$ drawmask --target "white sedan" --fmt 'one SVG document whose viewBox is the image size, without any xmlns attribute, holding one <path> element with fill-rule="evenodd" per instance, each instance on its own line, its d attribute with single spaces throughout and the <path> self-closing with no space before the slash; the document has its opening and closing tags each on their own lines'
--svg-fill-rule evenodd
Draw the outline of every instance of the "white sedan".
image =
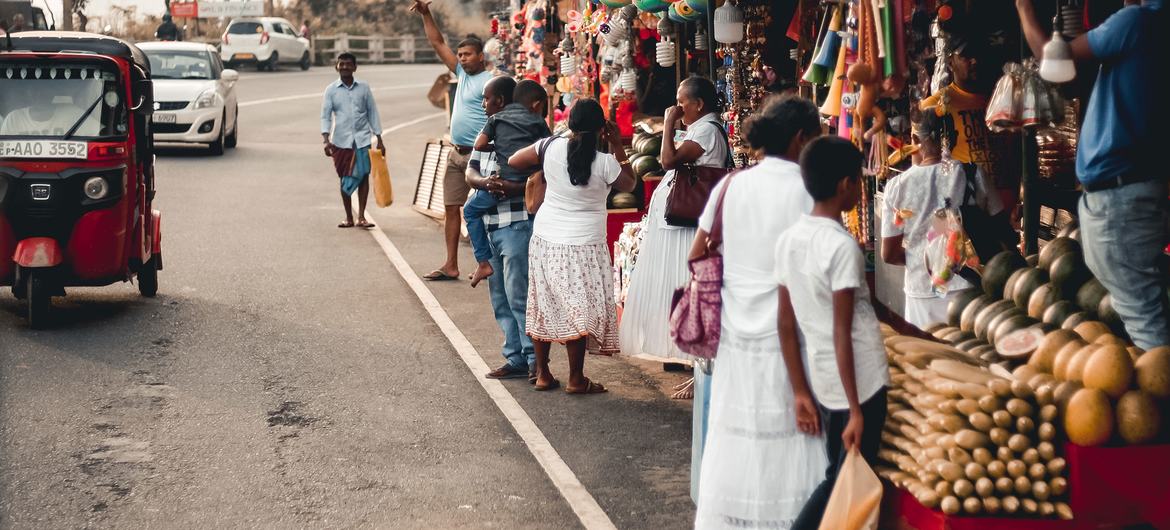
<svg viewBox="0 0 1170 530">
<path fill-rule="evenodd" d="M 152 131 L 155 141 L 167 143 L 199 143 L 208 145 L 213 155 L 222 155 L 225 148 L 235 148 L 239 138 L 238 103 L 235 88 L 240 76 L 235 70 L 225 69 L 216 49 L 208 44 L 182 42 L 152 42 L 137 45 L 145 52 L 151 64 L 151 76 L 154 81 L 154 109 Z"/>
</svg>

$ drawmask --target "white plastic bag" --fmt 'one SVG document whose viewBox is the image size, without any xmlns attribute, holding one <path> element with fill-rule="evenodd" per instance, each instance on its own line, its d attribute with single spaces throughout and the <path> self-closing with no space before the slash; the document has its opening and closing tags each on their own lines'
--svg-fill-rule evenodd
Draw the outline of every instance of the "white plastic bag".
<svg viewBox="0 0 1170 530">
<path fill-rule="evenodd" d="M 883 489 L 881 482 L 856 449 L 849 452 L 839 472 L 818 530 L 878 530 L 880 507 Z"/>
</svg>

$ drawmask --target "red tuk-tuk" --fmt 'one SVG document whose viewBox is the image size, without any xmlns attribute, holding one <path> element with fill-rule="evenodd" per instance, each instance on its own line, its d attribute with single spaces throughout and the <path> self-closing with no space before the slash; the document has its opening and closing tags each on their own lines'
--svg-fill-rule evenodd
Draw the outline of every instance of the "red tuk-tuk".
<svg viewBox="0 0 1170 530">
<path fill-rule="evenodd" d="M 149 61 L 141 50 L 121 40 L 93 34 L 53 32 L 30 32 L 0 37 L 0 285 L 11 285 L 16 298 L 26 300 L 30 327 L 38 328 L 47 324 L 52 296 L 65 296 L 65 286 L 103 286 L 136 278 L 143 296 L 155 296 L 158 286 L 158 271 L 162 269 L 160 215 L 154 208 L 154 153 L 150 128 L 154 102 Z"/>
</svg>

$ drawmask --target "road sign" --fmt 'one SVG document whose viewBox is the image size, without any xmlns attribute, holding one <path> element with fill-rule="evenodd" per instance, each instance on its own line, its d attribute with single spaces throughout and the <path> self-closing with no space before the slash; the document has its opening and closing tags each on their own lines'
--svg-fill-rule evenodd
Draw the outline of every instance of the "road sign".
<svg viewBox="0 0 1170 530">
<path fill-rule="evenodd" d="M 171 5 L 171 16 L 177 18 L 193 18 L 197 17 L 199 11 L 197 2 L 173 2 Z"/>
<path fill-rule="evenodd" d="M 234 1 L 199 2 L 198 13 L 198 18 L 221 18 L 244 17 L 255 17 L 264 16 L 264 2 L 260 0 L 238 0 Z"/>
</svg>

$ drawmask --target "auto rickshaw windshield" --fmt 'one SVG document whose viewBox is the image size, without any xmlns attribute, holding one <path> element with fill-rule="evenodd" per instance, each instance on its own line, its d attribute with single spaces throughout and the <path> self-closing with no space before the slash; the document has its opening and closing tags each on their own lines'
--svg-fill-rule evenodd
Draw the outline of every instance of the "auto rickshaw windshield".
<svg viewBox="0 0 1170 530">
<path fill-rule="evenodd" d="M 21 63 L 0 63 L 0 137 L 97 138 L 125 136 L 128 130 L 127 120 L 128 114 L 123 90 L 119 87 L 117 73 L 92 64 L 43 64 Z"/>
</svg>

